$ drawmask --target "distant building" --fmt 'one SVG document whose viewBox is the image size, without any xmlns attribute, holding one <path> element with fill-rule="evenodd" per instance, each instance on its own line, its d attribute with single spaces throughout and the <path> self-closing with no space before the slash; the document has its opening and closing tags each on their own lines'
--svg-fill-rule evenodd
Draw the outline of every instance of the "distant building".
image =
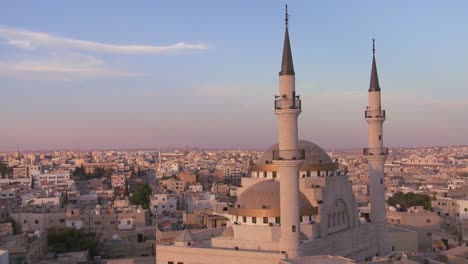
<svg viewBox="0 0 468 264">
<path fill-rule="evenodd" d="M 17 168 L 13 168 L 13 178 L 28 178 L 30 176 L 29 173 L 29 167 L 15 167 Z"/>
<path fill-rule="evenodd" d="M 155 194 L 151 196 L 150 201 L 150 208 L 151 212 L 155 215 L 160 215 L 164 213 L 175 213 L 177 210 L 177 197 L 171 196 L 167 194 Z"/>
<path fill-rule="evenodd" d="M 194 192 L 202 192 L 203 190 L 203 186 L 200 184 L 193 184 L 189 186 L 189 191 Z"/>
<path fill-rule="evenodd" d="M 182 171 L 184 172 L 180 172 L 175 176 L 186 184 L 191 184 L 196 183 L 196 175 L 194 173 L 187 171 Z"/>
</svg>

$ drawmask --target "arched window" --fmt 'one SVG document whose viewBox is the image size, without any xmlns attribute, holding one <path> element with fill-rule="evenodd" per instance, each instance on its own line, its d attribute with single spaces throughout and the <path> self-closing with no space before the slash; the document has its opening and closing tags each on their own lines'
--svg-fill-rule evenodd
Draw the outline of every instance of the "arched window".
<svg viewBox="0 0 468 264">
<path fill-rule="evenodd" d="M 336 226 L 336 213 L 333 213 L 333 226 Z"/>
<path fill-rule="evenodd" d="M 342 216 L 342 223 L 345 224 L 347 223 L 345 216 L 345 212 L 343 209 Z"/>
<path fill-rule="evenodd" d="M 341 225 L 342 221 L 341 223 L 341 212 L 338 212 L 337 220 L 337 224 L 340 225 Z"/>
</svg>

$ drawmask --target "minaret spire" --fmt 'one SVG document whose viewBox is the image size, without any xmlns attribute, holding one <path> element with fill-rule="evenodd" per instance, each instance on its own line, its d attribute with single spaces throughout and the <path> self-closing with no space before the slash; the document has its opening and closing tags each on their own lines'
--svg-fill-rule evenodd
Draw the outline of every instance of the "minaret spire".
<svg viewBox="0 0 468 264">
<path fill-rule="evenodd" d="M 368 161 L 368 166 L 370 202 L 370 219 L 376 228 L 378 254 L 382 256 L 386 255 L 389 251 L 387 242 L 386 229 L 387 220 L 386 215 L 385 188 L 385 178 L 384 167 L 385 161 L 388 155 L 388 148 L 384 147 L 383 140 L 383 123 L 386 118 L 386 113 L 381 106 L 381 93 L 377 73 L 375 58 L 375 39 L 373 39 L 373 48 L 372 46 L 373 57 L 370 85 L 368 93 L 369 103 L 365 111 L 365 118 L 368 125 L 368 147 L 364 149 L 363 153 Z"/>
<path fill-rule="evenodd" d="M 289 17 L 287 5 L 286 4 L 285 17 L 285 33 L 283 50 L 282 63 L 281 70 L 279 73 L 280 77 L 282 75 L 295 75 L 293 63 L 292 54 L 290 44 L 288 28 L 289 24 Z"/>
<path fill-rule="evenodd" d="M 373 43 L 373 50 L 372 48 L 373 56 L 372 67 L 371 74 L 369 90 L 368 90 L 369 92 L 374 91 L 380 91 L 379 81 L 378 78 L 376 62 L 375 57 L 375 38 L 372 39 Z"/>
<path fill-rule="evenodd" d="M 280 234 L 279 249 L 283 254 L 287 254 L 288 258 L 294 258 L 302 254 L 301 249 L 300 237 L 301 231 L 299 189 L 299 174 L 300 168 L 304 161 L 305 152 L 299 148 L 298 141 L 298 117 L 301 112 L 301 98 L 296 94 L 295 85 L 295 76 L 290 45 L 288 28 L 289 18 L 288 11 L 286 5 L 285 18 L 285 35 L 281 70 L 279 73 L 279 96 L 275 96 L 274 107 L 276 115 L 278 119 L 278 150 L 274 151 L 272 162 L 277 166 L 280 177 Z"/>
</svg>

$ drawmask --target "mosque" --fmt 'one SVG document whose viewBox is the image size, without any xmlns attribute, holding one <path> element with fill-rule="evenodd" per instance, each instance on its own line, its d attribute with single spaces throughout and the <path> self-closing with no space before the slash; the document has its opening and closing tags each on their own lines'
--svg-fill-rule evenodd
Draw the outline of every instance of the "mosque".
<svg viewBox="0 0 468 264">
<path fill-rule="evenodd" d="M 279 93 L 274 100 L 274 112 L 278 119 L 278 143 L 267 149 L 251 168 L 251 177 L 242 178 L 242 186 L 238 191 L 238 198 L 235 204 L 229 208 L 230 222 L 221 235 L 211 235 L 203 239 L 186 229 L 176 240 L 174 245 L 156 245 L 156 264 L 226 263 L 346 263 L 345 258 L 357 261 L 369 260 L 375 256 L 382 256 L 390 252 L 385 238 L 386 223 L 384 175 L 384 163 L 389 151 L 383 147 L 382 126 L 385 119 L 385 111 L 381 109 L 380 89 L 378 80 L 374 45 L 369 96 L 369 105 L 365 111 L 365 118 L 368 124 L 368 147 L 363 150 L 369 164 L 369 185 L 371 200 L 370 222 L 359 220 L 355 197 L 348 177 L 338 172 L 338 166 L 321 147 L 311 142 L 298 139 L 298 117 L 301 112 L 301 100 L 295 89 L 295 75 L 288 29 L 288 15 L 286 6 L 286 23 L 281 70 L 279 74 Z"/>
</svg>

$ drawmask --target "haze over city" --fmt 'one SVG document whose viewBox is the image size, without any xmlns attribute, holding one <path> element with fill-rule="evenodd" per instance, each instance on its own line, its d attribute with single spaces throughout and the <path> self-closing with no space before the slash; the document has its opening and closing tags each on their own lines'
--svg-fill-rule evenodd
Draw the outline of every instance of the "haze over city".
<svg viewBox="0 0 468 264">
<path fill-rule="evenodd" d="M 272 110 L 272 100 L 278 87 L 277 76 L 284 34 L 280 16 L 285 4 L 281 1 L 170 1 L 166 2 L 82 1 L 2 1 L 0 12 L 0 54 L 1 108 L 0 151 L 11 151 L 17 148 L 34 150 L 53 149 L 146 148 L 168 146 L 204 146 L 212 148 L 264 149 L 277 139 L 277 122 Z M 384 108 L 388 111 L 385 140 L 387 146 L 467 145 L 468 75 L 466 69 L 468 38 L 468 3 L 464 1 L 397 1 L 387 2 L 365 1 L 288 1 L 294 8 L 291 12 L 291 42 L 296 72 L 296 86 L 303 102 L 299 138 L 321 143 L 324 148 L 362 148 L 367 142 L 367 126 L 363 118 L 369 84 L 372 38 L 376 37 L 376 53 Z"/>
</svg>

